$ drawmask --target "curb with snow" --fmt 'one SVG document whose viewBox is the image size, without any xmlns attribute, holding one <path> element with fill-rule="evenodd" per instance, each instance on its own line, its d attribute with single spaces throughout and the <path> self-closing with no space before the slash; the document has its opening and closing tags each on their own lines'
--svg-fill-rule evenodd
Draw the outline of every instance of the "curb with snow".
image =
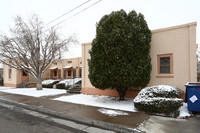
<svg viewBox="0 0 200 133">
<path fill-rule="evenodd" d="M 0 102 L 7 104 L 8 104 L 21 107 L 29 110 L 36 111 L 41 113 L 45 113 L 51 115 L 61 118 L 71 120 L 76 122 L 80 122 L 84 124 L 88 124 L 94 126 L 95 126 L 106 129 L 118 132 L 128 133 L 132 132 L 130 133 L 141 133 L 143 132 L 137 129 L 130 128 L 118 125 L 116 125 L 99 121 L 83 118 L 78 117 L 70 115 L 65 114 L 61 112 L 58 112 L 54 111 L 41 107 L 34 106 L 21 103 L 20 103 L 13 101 L 5 99 L 0 98 Z"/>
</svg>

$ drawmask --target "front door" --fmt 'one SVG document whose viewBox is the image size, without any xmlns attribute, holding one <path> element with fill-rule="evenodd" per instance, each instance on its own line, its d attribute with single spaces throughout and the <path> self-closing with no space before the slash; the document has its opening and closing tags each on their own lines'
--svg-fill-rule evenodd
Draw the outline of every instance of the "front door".
<svg viewBox="0 0 200 133">
<path fill-rule="evenodd" d="M 22 76 L 21 77 L 21 81 L 24 82 L 28 82 L 29 80 L 28 72 L 27 72 L 23 70 L 21 70 Z"/>
</svg>

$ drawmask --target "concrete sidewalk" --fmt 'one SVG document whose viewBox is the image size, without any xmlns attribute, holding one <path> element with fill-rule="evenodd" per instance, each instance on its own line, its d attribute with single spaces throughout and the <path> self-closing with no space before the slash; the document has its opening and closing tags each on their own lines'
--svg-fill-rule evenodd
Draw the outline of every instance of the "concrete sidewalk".
<svg viewBox="0 0 200 133">
<path fill-rule="evenodd" d="M 135 112 L 126 112 L 130 115 L 116 116 L 114 117 L 103 114 L 98 111 L 101 108 L 97 107 L 87 106 L 83 105 L 64 102 L 52 100 L 50 100 L 47 98 L 39 98 L 27 96 L 12 94 L 0 92 L 0 102 L 2 102 L 22 107 L 28 109 L 57 116 L 63 118 L 86 124 L 87 124 L 99 127 L 106 129 L 124 133 L 127 132 L 137 133 L 142 131 L 137 129 L 138 126 L 145 121 L 146 121 L 151 117 L 148 115 L 143 113 Z"/>
<path fill-rule="evenodd" d="M 200 115 L 199 113 L 192 117 L 185 119 L 179 119 L 166 117 L 149 115 L 139 112 L 126 112 L 130 115 L 116 116 L 110 116 L 103 114 L 98 111 L 99 107 L 86 106 L 84 105 L 70 103 L 52 100 L 46 97 L 39 98 L 27 96 L 12 94 L 0 92 L 0 102 L 2 102 L 13 105 L 18 106 L 31 110 L 56 116 L 62 118 L 91 125 L 110 130 L 123 133 L 142 133 L 140 132 L 155 133 L 196 133 L 200 131 Z"/>
</svg>

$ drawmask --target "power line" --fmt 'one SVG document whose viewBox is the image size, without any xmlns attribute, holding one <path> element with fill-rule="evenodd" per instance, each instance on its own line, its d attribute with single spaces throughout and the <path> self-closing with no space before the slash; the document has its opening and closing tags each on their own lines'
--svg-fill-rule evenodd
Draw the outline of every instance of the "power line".
<svg viewBox="0 0 200 133">
<path fill-rule="evenodd" d="M 84 5 L 90 1 L 92 0 L 87 0 L 87 1 L 83 3 L 72 9 L 62 15 L 51 21 L 44 26 L 46 26 L 55 21 L 66 15 L 75 10 L 79 8 Z"/>
<path fill-rule="evenodd" d="M 73 17 L 74 17 L 79 14 L 93 6 L 97 4 L 103 0 L 100 0 L 96 2 L 87 7 L 73 15 L 62 21 L 58 23 L 51 27 L 52 28 L 53 28 L 68 20 L 72 18 Z M 44 31 L 44 32 L 48 31 L 50 28 Z"/>
</svg>

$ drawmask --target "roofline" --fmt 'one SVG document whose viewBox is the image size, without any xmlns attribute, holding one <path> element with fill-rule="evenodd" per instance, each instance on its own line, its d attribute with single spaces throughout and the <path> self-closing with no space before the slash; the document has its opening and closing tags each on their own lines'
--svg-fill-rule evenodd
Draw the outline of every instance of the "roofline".
<svg viewBox="0 0 200 133">
<path fill-rule="evenodd" d="M 76 59 L 80 58 L 81 59 L 83 57 L 74 57 L 72 58 L 68 58 L 62 59 L 60 60 L 65 60 Z"/>
<path fill-rule="evenodd" d="M 92 42 L 86 42 L 88 43 L 84 43 L 80 44 L 83 46 L 84 45 L 91 45 Z"/>
<path fill-rule="evenodd" d="M 175 26 L 167 27 L 168 28 L 163 28 L 152 30 L 150 31 L 153 33 L 161 32 L 171 30 L 182 28 L 187 27 L 193 26 L 197 26 L 197 22 L 193 22 L 185 24 Z M 89 45 L 91 45 L 92 42 L 88 42 L 86 43 L 82 43 L 82 46 Z"/>
<path fill-rule="evenodd" d="M 157 29 L 150 31 L 153 33 L 166 31 L 171 30 L 182 28 L 187 27 L 193 26 L 197 26 L 197 22 L 193 22 L 185 24 L 169 27 L 165 28 Z"/>
</svg>

